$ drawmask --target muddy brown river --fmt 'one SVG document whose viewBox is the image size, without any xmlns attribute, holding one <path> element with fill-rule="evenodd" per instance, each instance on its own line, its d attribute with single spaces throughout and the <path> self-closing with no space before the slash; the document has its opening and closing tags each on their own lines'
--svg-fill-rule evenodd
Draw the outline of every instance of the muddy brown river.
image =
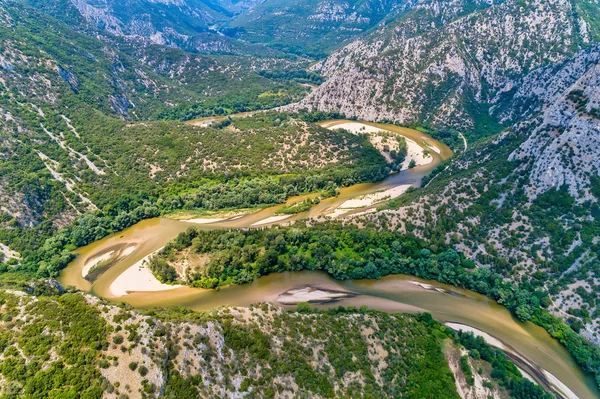
<svg viewBox="0 0 600 399">
<path fill-rule="evenodd" d="M 523 323 L 513 318 L 505 308 L 485 296 L 432 281 L 426 281 L 403 275 L 390 276 L 377 280 L 336 281 L 325 273 L 308 271 L 273 274 L 258 279 L 250 284 L 223 288 L 218 291 L 186 287 L 154 292 L 134 292 L 116 298 L 109 288 L 120 275 L 146 256 L 159 249 L 178 234 L 193 225 L 186 222 L 160 218 L 143 221 L 127 229 L 77 250 L 78 257 L 61 273 L 60 282 L 109 300 L 124 301 L 136 307 L 144 308 L 156 306 L 182 306 L 201 311 L 223 306 L 245 306 L 259 302 L 269 302 L 284 306 L 277 301 L 278 297 L 287 291 L 307 286 L 320 288 L 324 290 L 349 291 L 358 295 L 318 306 L 363 306 L 388 312 L 430 312 L 438 321 L 458 323 L 476 328 L 496 338 L 541 374 L 545 370 L 557 379 L 535 377 L 538 382 L 552 387 L 563 397 L 577 397 L 581 399 L 600 398 L 600 393 L 592 377 L 583 373 L 569 353 L 543 329 L 531 323 Z M 283 223 L 328 214 L 349 199 L 406 184 L 416 185 L 438 164 L 453 154 L 448 147 L 421 132 L 389 125 L 360 122 L 404 135 L 420 144 L 425 142 L 438 148 L 440 152 L 432 152 L 433 162 L 392 176 L 382 182 L 361 184 L 341 189 L 339 197 L 326 199 L 308 211 L 276 223 Z M 286 204 L 281 204 L 241 217 L 209 224 L 193 224 L 200 229 L 233 228 L 247 228 L 276 214 Z M 92 283 L 82 277 L 82 270 L 92 259 L 99 259 L 108 254 L 113 254 L 108 268 Z M 291 204 L 308 196 L 302 196 L 288 199 L 287 204 Z M 346 121 L 327 121 L 328 125 L 342 123 Z M 351 213 L 369 209 L 372 205 Z"/>
</svg>

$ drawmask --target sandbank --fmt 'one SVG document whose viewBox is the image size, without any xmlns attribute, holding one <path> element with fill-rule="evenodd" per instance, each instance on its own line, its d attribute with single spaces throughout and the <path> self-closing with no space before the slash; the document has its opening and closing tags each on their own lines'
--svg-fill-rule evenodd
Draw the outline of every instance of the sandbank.
<svg viewBox="0 0 600 399">
<path fill-rule="evenodd" d="M 250 226 L 260 226 L 280 221 L 284 220 L 291 217 L 291 215 L 283 215 L 279 216 L 272 216 L 255 223 Z"/>
<path fill-rule="evenodd" d="M 429 148 L 424 148 L 409 138 L 405 137 L 406 142 L 407 146 L 407 154 L 401 166 L 401 169 L 408 169 L 410 164 L 411 160 L 415 160 L 416 166 L 426 165 L 433 162 L 433 157 L 430 155 L 425 156 L 424 150 L 429 150 Z"/>
<path fill-rule="evenodd" d="M 120 259 L 132 254 L 138 245 L 129 245 L 121 251 L 117 250 L 112 250 L 98 256 L 93 257 L 87 260 L 82 269 L 81 274 L 84 279 L 93 267 L 101 263 L 109 260 L 113 258 Z"/>
<path fill-rule="evenodd" d="M 183 287 L 180 285 L 172 285 L 161 283 L 153 274 L 147 266 L 147 260 L 161 249 L 156 251 L 148 255 L 130 267 L 113 281 L 109 288 L 109 293 L 115 297 L 124 296 L 131 292 L 152 292 L 169 290 Z"/>
<path fill-rule="evenodd" d="M 465 332 L 469 332 L 473 333 L 473 335 L 482 337 L 488 344 L 497 348 L 502 349 L 506 349 L 506 347 L 501 341 L 487 333 L 480 330 L 476 328 L 463 324 L 450 322 L 446 322 L 445 325 L 455 330 L 461 330 Z"/>
<path fill-rule="evenodd" d="M 195 219 L 183 220 L 183 221 L 188 223 L 203 224 L 209 224 L 223 221 L 228 219 L 222 218 L 197 218 Z"/>
<path fill-rule="evenodd" d="M 400 196 L 406 192 L 411 185 L 409 183 L 404 185 L 400 185 L 386 190 L 380 191 L 360 197 L 348 200 L 343 203 L 338 209 L 349 209 L 360 208 L 373 205 L 386 199 L 392 199 Z"/>
<path fill-rule="evenodd" d="M 373 126 L 357 122 L 348 122 L 346 123 L 338 124 L 331 126 L 324 125 L 329 129 L 345 129 L 354 134 L 367 133 L 388 132 L 388 130 L 381 129 Z"/>
<path fill-rule="evenodd" d="M 339 301 L 340 299 L 353 297 L 357 295 L 357 294 L 351 292 L 330 290 L 309 286 L 305 286 L 288 290 L 277 297 L 277 302 L 284 305 L 293 305 L 301 302 L 316 303 L 329 303 Z"/>
<path fill-rule="evenodd" d="M 471 332 L 476 336 L 480 336 L 490 345 L 503 350 L 520 361 L 522 366 L 530 367 L 532 372 L 535 372 L 537 377 L 543 380 L 557 392 L 558 392 L 568 399 L 579 399 L 577 395 L 573 392 L 553 374 L 538 366 L 531 365 L 528 360 L 524 358 L 506 345 L 496 338 L 476 328 L 458 323 L 446 322 L 445 325 L 455 330 L 462 330 L 466 332 Z M 529 372 L 524 371 L 524 376 L 529 379 L 534 379 Z M 517 365 L 521 371 L 522 369 L 519 364 Z M 514 363 L 516 361 L 511 358 Z"/>
</svg>

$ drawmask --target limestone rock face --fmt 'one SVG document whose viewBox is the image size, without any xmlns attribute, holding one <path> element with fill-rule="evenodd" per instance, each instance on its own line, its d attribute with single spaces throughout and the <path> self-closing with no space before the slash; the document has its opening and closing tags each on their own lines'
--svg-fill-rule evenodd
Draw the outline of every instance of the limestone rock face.
<svg viewBox="0 0 600 399">
<path fill-rule="evenodd" d="M 396 20 L 349 44 L 313 67 L 326 77 L 327 81 L 300 103 L 292 105 L 288 109 L 315 109 L 323 111 L 339 111 L 347 116 L 370 120 L 388 120 L 404 124 L 424 123 L 437 127 L 451 127 L 468 131 L 476 127 L 478 114 L 487 113 L 490 104 L 498 104 L 505 99 L 500 93 L 509 93 L 520 84 L 521 78 L 539 67 L 563 60 L 590 41 L 590 26 L 582 17 L 573 17 L 578 5 L 567 0 L 501 1 L 492 0 L 472 2 L 455 0 L 448 2 L 416 1 L 410 9 Z"/>
<path fill-rule="evenodd" d="M 510 116 L 523 111 L 524 104 L 533 104 L 523 112 L 532 113 L 542 111 L 537 117 L 516 127 L 517 131 L 532 123 L 533 127 L 524 143 L 510 155 L 509 160 L 526 160 L 530 166 L 530 183 L 527 188 L 527 194 L 531 199 L 543 192 L 566 185 L 571 195 L 580 200 L 589 200 L 593 198 L 590 192 L 590 178 L 600 173 L 600 46 L 595 46 L 566 61 L 537 71 L 525 78 L 522 86 L 515 96 L 515 106 L 505 114 Z"/>
</svg>

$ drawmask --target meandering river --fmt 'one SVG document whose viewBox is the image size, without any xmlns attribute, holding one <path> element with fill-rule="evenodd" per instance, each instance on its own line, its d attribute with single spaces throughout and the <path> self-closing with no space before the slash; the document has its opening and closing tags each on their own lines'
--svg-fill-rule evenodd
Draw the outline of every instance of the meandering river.
<svg viewBox="0 0 600 399">
<path fill-rule="evenodd" d="M 116 299 L 109 287 L 119 276 L 150 253 L 159 249 L 181 232 L 190 227 L 190 223 L 161 218 L 143 221 L 121 232 L 77 250 L 79 256 L 61 273 L 60 282 L 110 300 L 124 301 L 136 307 L 171 306 L 183 306 L 196 310 L 205 310 L 221 306 L 244 306 L 259 302 L 279 303 L 276 299 L 283 293 L 304 286 L 318 287 L 322 289 L 351 292 L 358 295 L 320 306 L 363 306 L 390 312 L 430 312 L 438 321 L 464 324 L 482 331 L 501 341 L 511 351 L 519 355 L 539 371 L 547 370 L 569 389 L 562 389 L 584 399 L 600 397 L 600 393 L 592 377 L 584 374 L 567 351 L 543 329 L 532 324 L 519 322 L 502 306 L 484 296 L 431 281 L 424 281 L 408 276 L 390 276 L 377 280 L 336 281 L 322 272 L 294 272 L 268 275 L 248 285 L 227 287 L 217 291 L 183 287 L 166 291 L 148 292 L 134 292 Z M 390 125 L 361 122 L 374 127 L 402 134 L 424 147 L 435 146 L 440 152 L 430 151 L 433 162 L 391 176 L 382 182 L 361 184 L 341 189 L 338 197 L 323 200 L 308 211 L 274 223 L 282 223 L 329 214 L 349 199 L 408 184 L 417 186 L 422 178 L 441 162 L 453 154 L 448 147 L 421 132 Z M 281 204 L 244 216 L 209 224 L 196 224 L 199 229 L 233 228 L 248 228 L 275 215 L 286 204 Z M 113 253 L 113 263 L 91 283 L 82 276 L 82 270 L 93 258 L 100 258 Z M 363 212 L 376 205 L 369 205 L 359 209 L 353 209 L 347 213 Z M 288 199 L 287 204 L 292 204 L 309 196 L 302 196 Z M 348 121 L 327 121 L 327 127 Z M 548 386 L 548 378 L 537 381 Z M 561 396 L 568 397 L 568 392 Z"/>
</svg>

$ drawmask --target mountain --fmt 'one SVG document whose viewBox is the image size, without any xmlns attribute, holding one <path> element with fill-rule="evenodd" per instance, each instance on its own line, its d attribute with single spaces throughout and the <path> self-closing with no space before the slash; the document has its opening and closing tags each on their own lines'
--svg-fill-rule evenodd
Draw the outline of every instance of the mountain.
<svg viewBox="0 0 600 399">
<path fill-rule="evenodd" d="M 1 243 L 20 246 L 26 240 L 20 229 L 35 227 L 46 235 L 71 222 L 77 215 L 115 201 L 122 193 L 157 192 L 164 181 L 187 175 L 185 163 L 195 175 L 197 157 L 211 156 L 193 147 L 216 135 L 232 137 L 219 141 L 234 144 L 231 140 L 237 133 L 227 129 L 210 133 L 202 138 L 206 130 L 173 121 L 158 122 L 157 119 L 181 119 L 266 108 L 287 103 L 301 97 L 307 90 L 300 84 L 282 79 L 268 79 L 259 73 L 274 68 L 279 71 L 296 66 L 285 60 L 223 56 L 202 56 L 159 45 L 136 46 L 111 36 L 81 32 L 18 1 L 0 2 L 0 39 L 3 49 L 0 59 L 0 73 L 2 98 L 0 124 L 0 207 L 2 215 Z M 317 131 L 310 145 L 303 149 L 303 157 L 313 153 L 319 144 L 328 147 L 342 143 L 316 126 L 290 125 L 287 135 L 299 130 L 310 137 Z M 238 177 L 253 173 L 271 177 L 276 171 L 247 171 L 260 164 L 265 148 L 246 156 L 250 164 L 224 171 L 216 178 L 224 180 L 227 173 Z M 273 117 L 241 131 L 258 130 L 254 137 L 263 136 L 261 143 L 275 139 L 272 135 L 287 118 Z M 231 161 L 234 146 L 219 147 L 220 166 Z M 354 144 L 347 148 L 348 161 L 367 148 L 352 137 Z M 173 158 L 159 160 L 156 155 L 176 144 L 178 153 Z M 331 159 L 326 156 L 318 163 L 326 169 Z M 293 172 L 292 167 L 277 168 L 280 173 Z M 272 127 L 271 137 L 266 137 L 265 126 Z M 207 171 L 205 177 L 214 177 L 215 173 Z M 170 175 L 160 179 L 161 170 Z M 143 157 L 145 165 L 134 163 Z M 35 242 L 36 232 L 28 237 Z"/>
<path fill-rule="evenodd" d="M 410 6 L 410 1 L 386 0 L 382 1 L 364 0 L 340 1 L 304 0 L 292 2 L 284 0 L 266 0 L 242 13 L 225 24 L 223 31 L 235 37 L 255 43 L 262 43 L 286 52 L 291 52 L 315 58 L 321 58 L 344 42 L 365 33 L 392 14 L 401 13 Z"/>
<path fill-rule="evenodd" d="M 520 86 L 511 93 L 512 105 L 504 110 L 494 109 L 501 121 L 509 121 L 517 115 L 527 115 L 526 119 L 512 124 L 510 128 L 487 139 L 470 144 L 470 149 L 428 181 L 425 188 L 390 203 L 380 216 L 360 216 L 354 221 L 362 225 L 372 223 L 394 230 L 411 232 L 441 245 L 451 244 L 481 268 L 490 268 L 520 286 L 535 290 L 547 290 L 551 298 L 542 305 L 564 319 L 589 339 L 597 343 L 600 330 L 598 300 L 599 256 L 600 216 L 600 152 L 598 144 L 600 130 L 598 62 L 600 58 L 600 45 L 594 45 L 565 60 L 534 70 L 523 78 Z"/>
<path fill-rule="evenodd" d="M 54 0 L 50 1 L 28 0 L 28 4 L 49 13 L 65 22 L 80 28 L 86 24 L 104 32 L 129 39 L 138 38 L 146 39 L 151 43 L 203 52 L 243 52 L 246 47 L 219 34 L 215 26 L 230 19 L 237 14 L 251 7 L 255 2 L 254 0 L 234 2 L 225 1 L 181 0 L 128 0 L 124 2 L 112 0 Z M 259 53 L 261 48 L 255 47 L 252 53 Z"/>
<path fill-rule="evenodd" d="M 450 128 L 464 131 L 470 139 L 500 131 L 502 120 L 494 116 L 489 107 L 500 107 L 501 93 L 509 92 L 519 86 L 521 78 L 539 67 L 563 60 L 591 43 L 598 35 L 599 26 L 593 14 L 585 11 L 597 7 L 597 3 L 585 0 L 483 1 L 456 0 L 449 2 L 423 1 L 417 3 L 407 12 L 394 21 L 377 27 L 373 32 L 350 43 L 313 67 L 326 78 L 326 82 L 300 103 L 290 107 L 342 112 L 346 116 L 369 120 L 387 120 L 406 125 L 425 125 L 435 128 Z M 523 115 L 512 115 L 519 119 Z"/>
<path fill-rule="evenodd" d="M 161 281 L 209 288 L 246 283 L 270 273 L 308 269 L 325 272 L 339 279 L 377 278 L 398 272 L 433 279 L 483 294 L 509 309 L 517 319 L 544 327 L 600 385 L 600 5 L 597 0 L 331 0 L 124 0 L 0 0 L 0 288 L 0 328 L 0 396 L 5 397 L 107 397 L 278 396 L 453 397 L 457 389 L 466 397 L 546 397 L 497 352 L 471 337 L 464 339 L 424 315 L 399 316 L 354 309 L 317 311 L 302 303 L 294 312 L 266 305 L 201 314 L 182 309 L 137 311 L 37 280 L 56 277 L 76 256 L 74 251 L 143 220 L 175 213 L 208 215 L 250 212 L 303 194 L 307 197 L 281 206 L 277 214 L 295 214 L 340 193 L 339 187 L 384 180 L 394 169 L 377 149 L 392 154 L 386 132 L 368 141 L 369 124 L 355 133 L 326 130 L 313 121 L 350 118 L 412 126 L 450 145 L 456 154 L 399 197 L 355 212 L 338 223 L 315 219 L 272 228 L 229 230 L 190 229 L 150 259 L 150 269 Z M 185 274 L 177 269 L 190 256 L 200 262 Z M 95 273 L 108 271 L 110 261 Z"/>
</svg>

